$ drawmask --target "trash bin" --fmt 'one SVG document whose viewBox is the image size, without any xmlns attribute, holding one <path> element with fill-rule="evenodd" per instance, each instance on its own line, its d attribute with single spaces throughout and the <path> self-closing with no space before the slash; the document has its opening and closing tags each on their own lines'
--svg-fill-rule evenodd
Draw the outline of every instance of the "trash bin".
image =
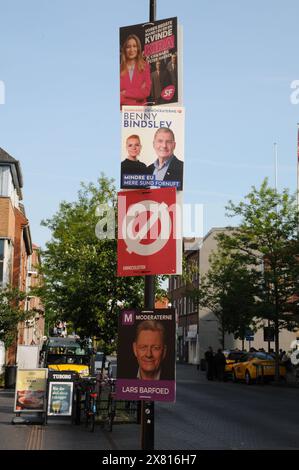
<svg viewBox="0 0 299 470">
<path fill-rule="evenodd" d="M 6 389 L 8 389 L 15 388 L 16 382 L 16 376 L 17 366 L 15 365 L 7 365 L 6 367 L 5 365 L 5 370 L 4 385 Z"/>
</svg>

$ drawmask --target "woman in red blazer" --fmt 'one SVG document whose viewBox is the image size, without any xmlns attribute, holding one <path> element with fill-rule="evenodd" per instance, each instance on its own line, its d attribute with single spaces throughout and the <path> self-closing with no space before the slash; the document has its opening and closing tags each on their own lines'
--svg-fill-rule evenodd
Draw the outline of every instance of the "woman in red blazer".
<svg viewBox="0 0 299 470">
<path fill-rule="evenodd" d="M 150 68 L 148 63 L 144 59 L 142 55 L 141 44 L 139 38 L 135 35 L 129 35 L 122 47 L 121 55 L 120 78 L 120 105 L 133 105 L 142 106 L 146 104 L 147 98 L 150 94 L 151 86 Z"/>
</svg>

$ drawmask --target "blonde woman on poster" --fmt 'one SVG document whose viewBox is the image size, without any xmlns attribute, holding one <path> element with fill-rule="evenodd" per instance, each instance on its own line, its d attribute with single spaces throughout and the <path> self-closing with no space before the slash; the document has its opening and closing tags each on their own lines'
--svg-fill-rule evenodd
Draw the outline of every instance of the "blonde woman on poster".
<svg viewBox="0 0 299 470">
<path fill-rule="evenodd" d="M 126 159 L 122 161 L 121 166 L 121 180 L 126 175 L 143 175 L 147 174 L 147 166 L 143 163 L 138 160 L 142 147 L 140 139 L 138 135 L 134 134 L 129 136 L 126 140 L 126 147 L 127 155 Z M 128 187 L 132 188 L 135 185 L 130 184 Z M 126 187 L 125 181 L 122 187 Z"/>
<path fill-rule="evenodd" d="M 139 39 L 136 35 L 132 34 L 127 37 L 124 43 L 121 50 L 120 81 L 120 103 L 121 107 L 124 105 L 134 105 L 141 106 L 145 105 L 150 94 L 151 86 L 150 66 L 144 59 L 142 53 L 141 43 Z"/>
</svg>

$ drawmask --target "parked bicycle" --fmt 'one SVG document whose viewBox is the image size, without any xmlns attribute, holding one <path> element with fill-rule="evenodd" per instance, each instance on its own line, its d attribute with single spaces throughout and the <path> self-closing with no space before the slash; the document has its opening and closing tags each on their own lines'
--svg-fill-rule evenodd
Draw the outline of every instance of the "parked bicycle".
<svg viewBox="0 0 299 470">
<path fill-rule="evenodd" d="M 115 417 L 116 413 L 116 405 L 117 405 L 115 389 L 116 385 L 116 379 L 112 378 L 108 378 L 107 377 L 106 382 L 109 387 L 108 399 L 107 404 L 107 412 L 106 423 L 108 431 L 111 432 L 112 430 Z"/>
<path fill-rule="evenodd" d="M 91 432 L 94 432 L 95 426 L 95 422 L 97 414 L 97 397 L 98 395 L 95 389 L 96 387 L 96 377 L 86 377 L 82 383 L 83 392 L 85 396 L 84 399 L 84 407 L 85 423 L 86 427 L 90 429 Z"/>
</svg>

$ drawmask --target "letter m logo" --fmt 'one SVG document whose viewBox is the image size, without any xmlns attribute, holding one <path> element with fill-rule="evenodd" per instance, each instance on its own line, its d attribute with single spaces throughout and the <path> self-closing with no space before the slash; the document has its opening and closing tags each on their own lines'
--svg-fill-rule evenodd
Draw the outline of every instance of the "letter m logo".
<svg viewBox="0 0 299 470">
<path fill-rule="evenodd" d="M 135 316 L 135 311 L 133 310 L 125 310 L 123 311 L 122 312 L 122 325 L 129 325 L 129 326 L 134 324 Z"/>
</svg>

